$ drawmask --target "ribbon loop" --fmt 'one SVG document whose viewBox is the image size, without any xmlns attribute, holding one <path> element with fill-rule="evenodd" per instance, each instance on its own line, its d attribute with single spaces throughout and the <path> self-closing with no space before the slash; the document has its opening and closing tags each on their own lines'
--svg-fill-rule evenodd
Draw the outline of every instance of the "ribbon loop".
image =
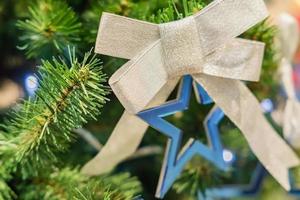
<svg viewBox="0 0 300 200">
<path fill-rule="evenodd" d="M 251 41 L 242 39 L 234 39 L 229 43 L 216 49 L 213 53 L 205 57 L 205 63 L 203 67 L 203 74 L 219 77 L 249 81 L 258 81 L 260 77 L 262 62 L 264 54 L 264 50 L 265 44 L 260 42 Z"/>
<path fill-rule="evenodd" d="M 156 24 L 154 24 L 117 15 L 109 13 L 104 12 L 102 15 L 98 32 L 95 49 L 96 53 L 107 55 L 121 58 L 130 59 L 134 57 L 142 51 L 148 46 L 160 39 L 159 28 Z"/>
<path fill-rule="evenodd" d="M 214 0 L 210 4 L 194 15 L 198 30 L 204 55 L 207 55 L 219 47 L 230 41 L 244 32 L 264 19 L 268 16 L 268 12 L 266 7 L 263 1 L 259 0 Z"/>
</svg>

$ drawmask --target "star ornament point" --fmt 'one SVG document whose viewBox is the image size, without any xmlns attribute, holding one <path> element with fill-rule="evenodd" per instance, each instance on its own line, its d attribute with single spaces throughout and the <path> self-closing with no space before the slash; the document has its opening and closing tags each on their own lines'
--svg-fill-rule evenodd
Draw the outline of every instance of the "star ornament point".
<svg viewBox="0 0 300 200">
<path fill-rule="evenodd" d="M 178 98 L 163 105 L 140 112 L 138 116 L 146 122 L 152 127 L 168 137 L 168 140 L 165 155 L 158 186 L 156 193 L 156 197 L 163 198 L 180 174 L 188 162 L 196 155 L 201 156 L 213 164 L 220 169 L 226 171 L 230 165 L 224 159 L 224 151 L 220 140 L 218 126 L 219 122 L 225 116 L 221 109 L 214 107 L 208 115 L 204 123 L 207 136 L 209 142 L 208 146 L 197 140 L 191 138 L 180 151 L 180 149 L 182 142 L 182 131 L 163 118 L 188 109 L 193 85 L 193 80 L 191 76 L 187 75 L 183 77 L 179 92 Z M 198 84 L 194 84 L 194 88 L 196 92 L 197 98 L 202 104 L 209 104 L 213 102 L 203 88 Z"/>
</svg>

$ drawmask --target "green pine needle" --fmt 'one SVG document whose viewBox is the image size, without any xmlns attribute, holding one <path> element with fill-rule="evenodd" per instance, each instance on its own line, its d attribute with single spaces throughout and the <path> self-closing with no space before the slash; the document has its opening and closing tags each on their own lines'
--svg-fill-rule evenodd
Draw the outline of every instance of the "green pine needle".
<svg viewBox="0 0 300 200">
<path fill-rule="evenodd" d="M 5 181 L 6 180 L 0 179 L 0 200 L 11 200 L 15 198 L 16 196 L 9 186 L 7 184 Z"/>
<path fill-rule="evenodd" d="M 97 200 L 101 199 L 114 200 L 132 200 L 137 194 L 141 192 L 141 185 L 139 181 L 134 177 L 132 177 L 127 173 L 90 178 L 85 176 L 80 173 L 78 169 L 65 168 L 58 171 L 53 172 L 48 176 L 40 176 L 35 178 L 31 181 L 30 185 L 26 184 L 19 186 L 19 190 L 20 194 L 19 198 L 22 199 L 33 200 L 37 199 L 58 200 L 67 200 L 71 199 L 78 200 Z"/>
<path fill-rule="evenodd" d="M 90 52 L 85 55 L 83 61 L 79 62 L 75 56 L 75 50 L 69 50 L 69 62 L 55 59 L 51 62 L 44 60 L 39 71 L 39 77 L 41 77 L 39 88 L 36 93 L 36 97 L 23 102 L 18 111 L 12 112 L 11 119 L 4 125 L 3 140 L 7 135 L 16 136 L 2 141 L 6 143 L 2 149 L 5 151 L 0 153 L 3 162 L 13 163 L 21 167 L 22 173 L 25 177 L 29 174 L 33 174 L 44 168 L 49 168 L 49 164 L 57 162 L 57 157 L 56 153 L 65 151 L 70 143 L 74 140 L 74 134 L 72 130 L 80 127 L 90 119 L 94 119 L 98 116 L 103 105 L 107 100 L 105 96 L 108 92 L 107 87 L 102 85 L 106 80 L 105 76 L 101 71 L 101 64 L 100 60 L 92 56 Z"/>
<path fill-rule="evenodd" d="M 192 159 L 192 160 L 185 168 L 185 169 L 179 178 L 178 178 L 173 186 L 173 189 L 179 194 L 186 193 L 188 196 L 192 197 L 196 197 L 199 191 L 203 193 L 205 196 L 205 189 L 215 187 L 220 185 L 224 182 L 227 177 L 231 175 L 231 171 L 225 172 L 218 169 L 214 166 L 209 163 L 204 159 L 200 157 L 196 157 Z"/>
<path fill-rule="evenodd" d="M 72 45 L 76 44 L 81 41 L 79 35 L 81 28 L 81 24 L 78 19 L 75 12 L 63 1 L 51 0 L 40 0 L 35 2 L 36 3 L 29 7 L 29 14 L 28 19 L 22 21 L 18 21 L 17 25 L 22 32 L 23 32 L 19 39 L 20 39 L 21 45 L 19 48 L 26 51 L 26 55 L 30 58 L 47 58 L 62 52 L 66 45 Z"/>
<path fill-rule="evenodd" d="M 74 194 L 74 199 L 79 200 L 96 200 L 100 199 L 107 200 L 132 200 L 135 196 L 141 192 L 141 185 L 139 181 L 134 177 L 130 177 L 130 174 L 126 173 L 112 175 L 108 176 L 104 176 L 99 179 L 90 180 L 88 184 L 84 187 L 80 189 L 76 188 L 77 189 Z"/>
<path fill-rule="evenodd" d="M 186 1 L 188 0 L 182 0 L 182 3 L 177 3 L 173 0 L 169 0 L 169 6 L 160 10 L 154 15 L 151 16 L 148 20 L 152 22 L 160 24 L 161 23 L 165 23 L 176 20 L 181 19 L 185 17 L 190 16 L 204 8 L 206 5 L 205 1 L 201 0 L 192 0 Z"/>
</svg>

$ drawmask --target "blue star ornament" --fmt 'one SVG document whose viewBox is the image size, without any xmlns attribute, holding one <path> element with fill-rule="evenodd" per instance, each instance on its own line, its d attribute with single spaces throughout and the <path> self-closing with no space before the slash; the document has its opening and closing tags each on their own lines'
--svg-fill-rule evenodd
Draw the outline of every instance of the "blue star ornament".
<svg viewBox="0 0 300 200">
<path fill-rule="evenodd" d="M 156 193 L 156 197 L 163 198 L 182 171 L 184 167 L 194 156 L 198 155 L 203 157 L 215 165 L 220 169 L 225 171 L 229 167 L 228 163 L 224 160 L 223 155 L 224 151 L 220 140 L 218 128 L 219 121 L 224 117 L 224 113 L 219 108 L 215 107 L 209 114 L 204 123 L 209 143 L 209 147 L 197 140 L 191 138 L 180 151 L 180 149 L 182 142 L 182 131 L 164 119 L 163 118 L 188 109 L 193 82 L 192 76 L 187 75 L 183 77 L 178 94 L 178 98 L 163 105 L 140 112 L 138 116 L 146 122 L 152 127 L 168 137 L 168 139 L 164 161 L 162 168 L 159 182 Z M 202 104 L 210 104 L 212 101 L 206 92 L 199 84 L 195 84 L 197 99 L 199 99 Z"/>
</svg>

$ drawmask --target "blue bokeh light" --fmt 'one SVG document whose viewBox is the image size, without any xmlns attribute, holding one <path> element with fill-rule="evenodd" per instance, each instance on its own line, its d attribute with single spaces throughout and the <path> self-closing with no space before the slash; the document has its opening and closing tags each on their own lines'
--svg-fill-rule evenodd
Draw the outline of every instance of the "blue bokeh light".
<svg viewBox="0 0 300 200">
<path fill-rule="evenodd" d="M 37 90 L 38 86 L 38 81 L 37 77 L 31 74 L 29 76 L 28 74 L 25 78 L 25 88 L 28 93 L 30 96 L 34 95 L 36 90 Z"/>
<path fill-rule="evenodd" d="M 265 99 L 261 102 L 261 106 L 263 110 L 265 113 L 269 113 L 273 111 L 274 110 L 274 106 L 272 100 L 270 99 Z"/>
<path fill-rule="evenodd" d="M 223 152 L 223 158 L 226 163 L 231 164 L 235 161 L 235 156 L 232 151 L 228 150 L 229 149 L 224 149 Z"/>
</svg>

